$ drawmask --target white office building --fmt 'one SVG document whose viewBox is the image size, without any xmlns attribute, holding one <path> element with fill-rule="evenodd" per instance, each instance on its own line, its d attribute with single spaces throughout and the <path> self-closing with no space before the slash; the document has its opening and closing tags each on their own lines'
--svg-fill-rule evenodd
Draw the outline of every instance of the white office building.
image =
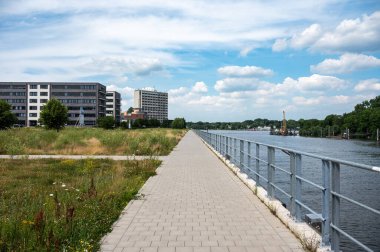
<svg viewBox="0 0 380 252">
<path fill-rule="evenodd" d="M 118 123 L 120 122 L 121 110 L 121 94 L 115 91 L 107 91 L 106 94 L 106 116 L 113 116 L 116 122 Z"/>
<path fill-rule="evenodd" d="M 139 108 L 141 112 L 146 112 L 148 119 L 157 119 L 161 122 L 168 119 L 168 93 L 163 92 L 159 92 L 155 90 L 150 90 L 140 89 L 134 91 L 134 107 Z"/>
</svg>

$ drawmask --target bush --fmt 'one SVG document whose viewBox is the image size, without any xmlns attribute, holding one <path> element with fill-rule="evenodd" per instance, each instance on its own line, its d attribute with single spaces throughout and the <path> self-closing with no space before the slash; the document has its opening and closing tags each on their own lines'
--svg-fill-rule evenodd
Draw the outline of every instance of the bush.
<svg viewBox="0 0 380 252">
<path fill-rule="evenodd" d="M 17 123 L 17 118 L 11 111 L 11 105 L 6 102 L 2 100 L 0 100 L 0 130 L 10 128 L 13 124 Z"/>
<path fill-rule="evenodd" d="M 62 104 L 59 100 L 58 100 L 54 98 L 50 100 L 49 100 L 43 108 L 40 115 L 40 122 L 48 129 L 55 129 L 58 131 L 57 132 L 64 127 L 67 122 L 68 118 L 67 117 L 68 110 L 66 106 Z"/>
<path fill-rule="evenodd" d="M 111 116 L 104 116 L 106 117 L 101 117 L 97 120 L 97 124 L 99 128 L 100 127 L 104 129 L 110 129 L 114 128 L 115 124 L 115 121 L 113 117 Z"/>
<path fill-rule="evenodd" d="M 184 118 L 175 118 L 173 122 L 172 123 L 172 128 L 177 129 L 182 129 L 186 128 L 186 122 Z"/>
</svg>

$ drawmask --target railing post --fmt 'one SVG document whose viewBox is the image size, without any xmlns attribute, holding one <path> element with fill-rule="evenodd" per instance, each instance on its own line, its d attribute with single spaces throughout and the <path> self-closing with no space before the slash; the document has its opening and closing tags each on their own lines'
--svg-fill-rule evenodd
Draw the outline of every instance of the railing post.
<svg viewBox="0 0 380 252">
<path fill-rule="evenodd" d="M 233 163 L 236 164 L 238 163 L 236 162 L 237 160 L 237 140 L 238 139 L 234 138 L 234 152 Z"/>
<path fill-rule="evenodd" d="M 239 166 L 241 170 L 244 170 L 244 165 L 243 167 L 244 159 L 244 141 L 242 140 L 240 140 L 240 153 L 239 158 L 240 158 L 239 162 Z"/>
<path fill-rule="evenodd" d="M 300 154 L 296 154 L 295 157 L 295 176 L 301 177 L 302 175 L 302 158 Z M 295 201 L 297 201 L 301 202 L 302 185 L 302 181 L 301 179 L 296 177 L 296 181 L 295 186 L 296 184 L 295 193 Z M 302 220 L 301 211 L 302 209 L 300 205 L 295 202 L 295 206 L 296 212 L 295 217 L 296 215 L 296 221 L 300 221 Z"/>
<path fill-rule="evenodd" d="M 256 180 L 256 186 L 260 185 L 259 184 L 259 182 L 260 178 L 258 174 L 259 174 L 260 168 L 260 160 L 259 162 L 260 154 L 259 156 L 260 152 L 260 148 L 259 144 L 256 144 L 256 177 L 255 182 Z"/>
<path fill-rule="evenodd" d="M 248 144 L 247 149 L 248 147 L 247 151 L 248 155 L 247 153 L 247 161 L 246 166 L 247 164 L 248 173 L 250 173 L 251 169 L 250 171 L 251 167 L 251 142 L 246 143 Z"/>
<path fill-rule="evenodd" d="M 296 207 L 295 198 L 296 190 L 296 154 L 292 152 L 290 154 L 290 174 L 291 172 L 290 179 L 290 194 L 291 196 L 290 201 L 290 205 L 289 209 L 292 217 L 293 215 L 293 218 L 296 214 Z"/>
<path fill-rule="evenodd" d="M 331 191 L 335 192 L 336 193 L 340 193 L 340 164 L 335 162 L 332 162 L 331 179 Z M 340 199 L 338 196 L 332 195 L 332 224 L 337 227 L 339 228 L 340 226 Z M 332 236 L 331 247 L 333 251 L 338 252 L 340 251 L 340 233 L 332 227 Z"/>
<path fill-rule="evenodd" d="M 330 199 L 330 162 L 326 160 L 322 160 L 322 173 L 323 185 L 324 189 L 322 193 L 322 219 L 323 217 L 322 224 L 322 245 L 327 247 L 330 243 L 330 217 L 329 213 L 330 209 L 330 203 L 329 205 Z"/>
<path fill-rule="evenodd" d="M 273 166 L 275 162 L 275 151 L 273 147 L 267 147 L 268 154 L 268 158 L 267 159 L 268 164 L 267 175 L 268 173 L 267 180 L 268 178 L 267 187 L 268 195 L 270 198 L 274 198 L 275 191 L 273 186 L 275 175 L 275 171 Z"/>
</svg>

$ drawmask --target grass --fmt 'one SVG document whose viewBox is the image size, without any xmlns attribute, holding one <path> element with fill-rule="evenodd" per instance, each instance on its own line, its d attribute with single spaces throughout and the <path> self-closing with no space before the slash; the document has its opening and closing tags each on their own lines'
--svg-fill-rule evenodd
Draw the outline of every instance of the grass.
<svg viewBox="0 0 380 252">
<path fill-rule="evenodd" d="M 89 160 L 0 160 L 0 251 L 97 251 L 99 247 L 99 241 L 109 231 L 112 225 L 128 202 L 135 197 L 138 191 L 147 179 L 154 174 L 161 161 L 155 160 L 133 161 Z"/>
<path fill-rule="evenodd" d="M 98 128 L 66 128 L 59 132 L 52 130 L 47 130 L 40 128 L 18 128 L 4 131 L 0 131 L 0 154 L 7 154 L 11 155 L 22 154 L 72 154 L 93 155 L 97 154 L 110 155 L 168 155 L 186 132 L 186 130 L 164 129 L 148 129 L 126 130 L 117 129 L 115 130 L 106 130 Z"/>
</svg>

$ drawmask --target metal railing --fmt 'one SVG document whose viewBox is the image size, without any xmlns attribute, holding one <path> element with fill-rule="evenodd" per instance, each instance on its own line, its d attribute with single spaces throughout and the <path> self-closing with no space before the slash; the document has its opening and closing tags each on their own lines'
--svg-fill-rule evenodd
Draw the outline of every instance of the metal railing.
<svg viewBox="0 0 380 252">
<path fill-rule="evenodd" d="M 351 198 L 343 195 L 340 191 L 340 181 L 341 165 L 362 169 L 376 173 L 380 173 L 380 167 L 376 167 L 317 155 L 248 140 L 208 132 L 199 130 L 194 130 L 197 134 L 220 154 L 240 168 L 247 170 L 252 173 L 257 185 L 261 185 L 263 180 L 266 184 L 267 196 L 274 199 L 276 190 L 282 193 L 289 199 L 289 209 L 290 213 L 298 222 L 302 221 L 302 209 L 317 216 L 321 222 L 321 236 L 322 246 L 331 246 L 332 251 L 340 251 L 341 239 L 342 235 L 366 251 L 374 251 L 362 243 L 340 228 L 341 199 L 360 207 L 380 216 L 380 211 L 370 207 Z M 322 186 L 302 176 L 302 157 L 309 157 L 321 161 L 322 177 Z M 322 214 L 314 210 L 301 199 L 303 183 L 305 183 L 320 190 L 322 195 L 321 210 Z M 277 170 L 289 176 L 290 190 L 290 194 L 276 184 L 275 175 Z M 289 156 L 289 171 L 276 165 L 275 158 L 276 150 L 285 153 Z M 267 177 L 260 174 L 260 164 L 265 164 L 267 168 Z M 260 151 L 267 149 L 267 159 L 260 158 Z"/>
</svg>

